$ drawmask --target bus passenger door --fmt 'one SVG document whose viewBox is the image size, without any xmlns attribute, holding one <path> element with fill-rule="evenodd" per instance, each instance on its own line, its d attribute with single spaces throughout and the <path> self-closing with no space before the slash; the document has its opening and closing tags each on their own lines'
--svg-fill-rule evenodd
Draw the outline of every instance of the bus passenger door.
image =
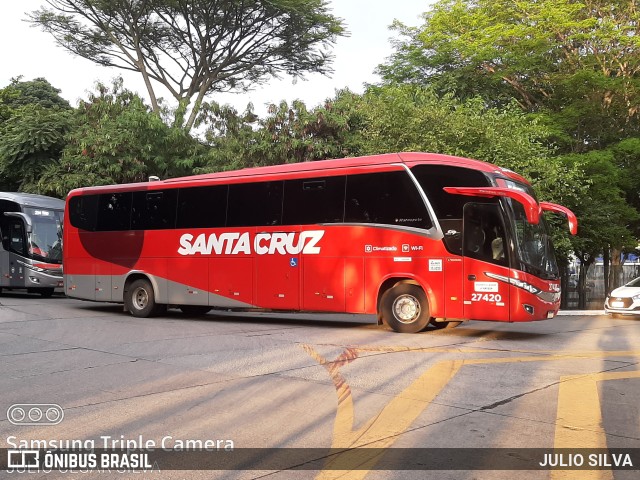
<svg viewBox="0 0 640 480">
<path fill-rule="evenodd" d="M 299 227 L 273 227 L 268 229 L 258 229 L 254 240 L 255 258 L 256 298 L 256 307 L 279 310 L 300 310 L 300 254 L 297 250 L 299 239 Z"/>
<path fill-rule="evenodd" d="M 463 257 L 464 271 L 463 275 L 464 305 L 464 317 L 473 320 L 491 320 L 510 321 L 509 294 L 509 266 L 507 253 L 505 249 L 506 241 L 505 231 L 499 205 L 495 203 L 467 203 L 464 208 L 463 245 Z"/>
<path fill-rule="evenodd" d="M 7 218 L 4 223 L 3 236 L 2 241 L 4 249 L 8 251 L 3 253 L 2 275 L 4 276 L 2 284 L 9 287 L 24 287 L 27 285 L 25 281 L 25 268 L 22 263 L 18 261 L 19 256 L 27 256 L 27 241 L 26 230 L 23 220 L 16 218 Z"/>
</svg>

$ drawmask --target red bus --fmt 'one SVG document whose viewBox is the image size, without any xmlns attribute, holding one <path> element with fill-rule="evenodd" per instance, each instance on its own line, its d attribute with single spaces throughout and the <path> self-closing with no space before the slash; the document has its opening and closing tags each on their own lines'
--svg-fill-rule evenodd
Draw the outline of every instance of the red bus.
<svg viewBox="0 0 640 480">
<path fill-rule="evenodd" d="M 68 296 L 87 300 L 123 303 L 133 316 L 149 318 L 175 305 L 188 314 L 204 314 L 213 308 L 374 314 L 398 332 L 418 332 L 430 324 L 438 328 L 458 325 L 462 320 L 529 321 L 555 317 L 560 301 L 559 273 L 542 210 L 565 213 L 573 234 L 577 229 L 576 218 L 566 207 L 537 201 L 529 183 L 518 174 L 480 161 L 428 153 L 399 153 L 246 169 L 142 183 L 84 188 L 71 191 L 67 197 L 64 230 L 65 291 Z"/>
</svg>

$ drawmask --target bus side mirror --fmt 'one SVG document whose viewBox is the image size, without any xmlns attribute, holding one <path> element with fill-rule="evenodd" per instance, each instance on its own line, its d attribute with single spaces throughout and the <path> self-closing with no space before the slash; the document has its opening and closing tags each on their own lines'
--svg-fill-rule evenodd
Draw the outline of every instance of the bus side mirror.
<svg viewBox="0 0 640 480">
<path fill-rule="evenodd" d="M 540 202 L 540 207 L 541 211 L 548 211 L 556 213 L 564 214 L 567 218 L 569 226 L 569 230 L 572 235 L 577 235 L 578 223 L 577 218 L 573 212 L 569 209 L 563 206 L 547 202 Z"/>
<path fill-rule="evenodd" d="M 26 233 L 32 233 L 32 225 L 31 220 L 29 216 L 21 212 L 5 212 L 4 215 L 8 217 L 14 217 L 21 218 L 23 221 L 25 225 Z"/>
</svg>

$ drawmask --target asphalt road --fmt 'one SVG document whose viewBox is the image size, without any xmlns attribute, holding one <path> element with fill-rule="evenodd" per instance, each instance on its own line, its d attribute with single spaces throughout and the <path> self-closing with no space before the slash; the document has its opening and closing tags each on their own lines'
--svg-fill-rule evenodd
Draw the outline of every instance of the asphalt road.
<svg viewBox="0 0 640 480">
<path fill-rule="evenodd" d="M 120 447 L 128 440 L 179 449 L 190 441 L 213 442 L 207 457 L 225 455 L 224 447 L 267 449 L 251 451 L 253 468 L 234 471 L 170 470 L 157 460 L 149 470 L 130 468 L 124 475 L 108 468 L 99 473 L 48 472 L 23 474 L 0 471 L 0 478 L 157 478 L 382 479 L 431 478 L 456 479 L 637 478 L 639 465 L 632 470 L 486 470 L 504 465 L 485 451 L 518 459 L 519 448 L 608 448 L 637 455 L 640 448 L 640 318 L 611 319 L 603 315 L 564 315 L 548 321 L 523 324 L 468 322 L 453 330 L 426 331 L 420 334 L 399 334 L 353 317 L 341 324 L 326 314 L 291 320 L 285 316 L 210 314 L 192 319 L 173 309 L 160 318 L 134 319 L 115 305 L 89 303 L 58 297 L 47 299 L 20 293 L 5 293 L 0 300 L 0 448 L 29 448 L 19 442 L 73 440 Z M 356 446 L 412 453 L 421 471 L 393 470 L 394 462 L 370 449 L 354 471 L 336 470 L 343 456 L 326 456 L 327 448 L 346 449 Z M 59 404 L 65 415 L 57 425 L 17 425 L 13 404 Z M 317 461 L 305 470 L 286 470 L 318 453 Z M 426 459 L 429 452 L 442 460 L 443 470 L 437 470 Z M 462 469 L 474 454 L 478 470 Z M 195 458 L 190 468 L 197 468 L 203 456 Z M 269 464 L 269 454 L 280 459 Z"/>
</svg>

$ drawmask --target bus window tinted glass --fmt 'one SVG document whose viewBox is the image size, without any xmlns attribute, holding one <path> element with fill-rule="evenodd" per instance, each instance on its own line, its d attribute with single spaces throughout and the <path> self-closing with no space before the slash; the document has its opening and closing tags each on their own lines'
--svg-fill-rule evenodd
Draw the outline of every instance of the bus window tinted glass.
<svg viewBox="0 0 640 480">
<path fill-rule="evenodd" d="M 3 236 L 2 241 L 4 249 L 23 255 L 26 255 L 26 250 L 25 246 L 26 238 L 26 234 L 23 221 L 22 220 L 13 218 L 7 219 L 3 219 L 2 232 Z"/>
<path fill-rule="evenodd" d="M 80 196 L 72 197 L 69 202 L 69 213 L 71 225 L 77 228 L 89 231 L 95 231 L 96 227 L 97 216 L 99 195 L 89 195 L 85 196 Z"/>
<path fill-rule="evenodd" d="M 426 207 L 413 181 L 405 171 L 356 175 L 350 175 L 347 179 L 347 192 L 345 210 L 345 222 L 386 224 L 428 229 L 432 226 Z"/>
<path fill-rule="evenodd" d="M 273 182 L 267 182 L 229 185 L 229 212 L 227 222 L 227 226 L 233 227 L 238 226 L 266 226 L 281 225 L 282 221 L 282 206 L 283 184 L 282 180 Z"/>
<path fill-rule="evenodd" d="M 288 225 L 325 223 L 342 223 L 344 215 L 345 175 L 336 177 L 325 177 L 309 179 L 287 180 L 285 184 L 284 223 Z"/>
<path fill-rule="evenodd" d="M 220 186 L 185 188 L 180 189 L 178 195 L 178 207 L 176 224 L 177 228 L 209 228 L 224 227 L 226 222 L 228 186 Z"/>
<path fill-rule="evenodd" d="M 420 165 L 411 169 L 425 193 L 438 219 L 455 219 L 461 221 L 465 204 L 471 200 L 468 196 L 449 194 L 442 189 L 446 187 L 475 187 L 490 186 L 489 179 L 481 172 L 467 168 L 439 165 Z"/>
<path fill-rule="evenodd" d="M 133 200 L 131 224 L 131 228 L 135 230 L 143 230 L 166 229 L 174 228 L 176 215 L 177 189 L 172 190 L 145 192 L 135 192 L 133 195 Z"/>
<path fill-rule="evenodd" d="M 130 191 L 123 193 L 117 193 L 101 194 L 98 203 L 98 210 L 97 231 L 121 231 L 130 229 L 131 209 L 131 201 L 132 195 Z"/>
</svg>

